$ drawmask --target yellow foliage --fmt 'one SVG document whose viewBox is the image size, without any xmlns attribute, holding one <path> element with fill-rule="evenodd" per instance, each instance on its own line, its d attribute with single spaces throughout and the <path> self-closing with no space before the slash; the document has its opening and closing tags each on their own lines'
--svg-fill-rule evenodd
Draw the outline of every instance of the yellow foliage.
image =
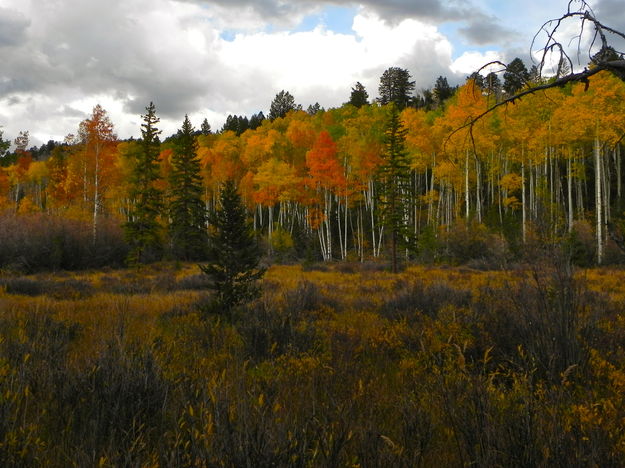
<svg viewBox="0 0 625 468">
<path fill-rule="evenodd" d="M 520 190 L 522 186 L 523 181 L 522 177 L 518 174 L 514 173 L 509 173 L 502 176 L 498 184 L 505 190 L 509 192 L 512 192 L 516 190 Z"/>
</svg>

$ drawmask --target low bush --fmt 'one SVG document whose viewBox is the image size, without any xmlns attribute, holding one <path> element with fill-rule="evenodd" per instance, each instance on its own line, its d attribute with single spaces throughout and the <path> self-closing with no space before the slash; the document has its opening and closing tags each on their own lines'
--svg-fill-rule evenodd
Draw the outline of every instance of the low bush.
<svg viewBox="0 0 625 468">
<path fill-rule="evenodd" d="M 100 221 L 97 239 L 93 242 L 93 232 L 89 223 L 41 213 L 16 216 L 4 213 L 0 215 L 0 269 L 23 273 L 30 273 L 43 270 L 73 270 L 123 265 L 127 252 L 127 246 L 123 238 L 123 234 L 118 222 L 111 219 L 104 219 Z"/>
</svg>

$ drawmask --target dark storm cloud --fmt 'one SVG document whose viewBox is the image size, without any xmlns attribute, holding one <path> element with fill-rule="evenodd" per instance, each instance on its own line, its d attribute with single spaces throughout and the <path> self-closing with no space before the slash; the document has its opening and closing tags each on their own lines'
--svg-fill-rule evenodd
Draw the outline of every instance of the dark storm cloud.
<svg viewBox="0 0 625 468">
<path fill-rule="evenodd" d="M 246 8 L 253 9 L 265 19 L 289 22 L 299 15 L 305 14 L 321 5 L 349 6 L 362 5 L 377 12 L 384 19 L 394 21 L 406 18 L 418 18 L 422 20 L 437 21 L 453 21 L 460 20 L 475 11 L 468 0 L 362 0 L 356 2 L 352 0 L 323 0 L 319 1 L 303 0 L 286 1 L 282 0 L 210 0 L 185 0 L 193 3 L 217 5 L 227 8 Z"/>
<path fill-rule="evenodd" d="M 16 11 L 0 7 L 0 47 L 13 46 L 22 43 L 26 36 L 26 32 L 31 22 L 20 13 Z"/>
<path fill-rule="evenodd" d="M 296 24 L 301 17 L 321 5 L 348 6 L 362 5 L 375 12 L 384 20 L 393 23 L 409 18 L 435 24 L 447 22 L 457 22 L 463 24 L 459 31 L 470 43 L 478 45 L 497 44 L 508 42 L 517 38 L 513 32 L 499 24 L 497 18 L 487 15 L 469 0 L 361 0 L 357 2 L 350 0 L 323 0 L 319 1 L 301 0 L 286 2 L 279 0 L 212 0 L 210 4 L 218 4 L 223 7 L 252 9 L 265 20 L 273 21 L 278 24 Z M 207 3 L 206 0 L 185 0 L 194 3 Z"/>
<path fill-rule="evenodd" d="M 74 89 L 77 95 L 110 94 L 127 97 L 126 106 L 131 112 L 142 113 L 150 100 L 157 102 L 161 116 L 179 116 L 196 108 L 199 97 L 206 93 L 212 80 L 205 72 L 212 58 L 210 53 L 200 58 L 183 43 L 173 43 L 166 31 L 146 30 L 148 24 L 163 23 L 163 30 L 167 27 L 166 13 L 158 12 L 151 22 L 139 16 L 137 7 L 132 8 L 123 1 L 93 2 L 69 0 L 62 9 L 44 3 L 38 16 L 39 21 L 31 27 L 32 33 L 26 42 L 8 39 L 24 36 L 23 31 L 29 23 L 16 14 L 10 15 L 1 9 L 0 28 L 0 62 L 0 98 L 20 93 L 54 94 L 60 89 Z"/>
<path fill-rule="evenodd" d="M 622 0 L 600 0 L 595 4 L 594 11 L 597 19 L 603 24 L 625 34 L 625 7 Z M 625 52 L 625 40 L 615 35 L 607 34 L 608 42 L 621 52 Z"/>
<path fill-rule="evenodd" d="M 595 4 L 594 11 L 597 17 L 602 23 L 616 28 L 620 28 L 621 32 L 625 24 L 625 9 L 622 0 L 600 0 Z"/>
<path fill-rule="evenodd" d="M 70 117 L 75 117 L 80 119 L 84 119 L 88 117 L 85 112 L 79 110 L 67 105 L 64 105 L 53 113 L 57 116 Z"/>
<path fill-rule="evenodd" d="M 471 43 L 479 46 L 492 44 L 504 45 L 511 40 L 518 38 L 518 34 L 500 25 L 496 18 L 482 14 L 475 14 L 468 19 L 465 26 L 458 29 L 459 33 L 465 37 Z"/>
<path fill-rule="evenodd" d="M 421 1 L 407 0 L 392 0 L 380 1 L 364 0 L 362 4 L 375 11 L 384 19 L 396 20 L 400 20 L 407 17 L 430 21 L 452 21 L 462 19 L 470 10 L 468 2 L 462 1 L 426 0 Z M 345 2 L 337 1 L 332 3 L 349 3 Z"/>
</svg>

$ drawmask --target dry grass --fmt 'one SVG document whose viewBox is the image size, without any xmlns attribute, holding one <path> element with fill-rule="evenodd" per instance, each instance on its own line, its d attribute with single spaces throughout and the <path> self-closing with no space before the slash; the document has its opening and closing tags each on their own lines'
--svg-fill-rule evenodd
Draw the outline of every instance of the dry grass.
<svg viewBox="0 0 625 468">
<path fill-rule="evenodd" d="M 407 466 L 549 466 L 568 462 L 592 466 L 621 466 L 625 460 L 621 436 L 624 413 L 620 406 L 625 358 L 625 321 L 621 313 L 625 289 L 625 271 L 598 269 L 577 272 L 574 278 L 556 267 L 504 272 L 456 268 L 411 266 L 397 276 L 370 265 L 323 265 L 323 269 L 275 265 L 266 274 L 262 299 L 239 311 L 231 321 L 201 311 L 207 296 L 197 264 L 160 264 L 139 269 L 0 277 L 0 466 Z"/>
</svg>

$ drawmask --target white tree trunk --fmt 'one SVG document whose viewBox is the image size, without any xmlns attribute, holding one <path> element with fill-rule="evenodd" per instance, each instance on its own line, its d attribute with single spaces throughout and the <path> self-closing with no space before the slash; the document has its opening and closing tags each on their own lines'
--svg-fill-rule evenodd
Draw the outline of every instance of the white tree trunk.
<svg viewBox="0 0 625 468">
<path fill-rule="evenodd" d="M 601 177 L 601 166 L 600 149 L 598 136 L 596 135 L 594 145 L 595 178 L 595 191 L 596 213 L 596 229 L 597 251 L 597 262 L 601 265 L 603 258 L 603 243 L 602 220 L 602 210 Z"/>
<path fill-rule="evenodd" d="M 470 214 L 469 180 L 469 153 L 467 148 L 465 155 L 465 217 L 468 222 Z"/>
<path fill-rule="evenodd" d="M 96 144 L 95 155 L 95 163 L 94 186 L 94 191 L 93 214 L 93 224 L 92 241 L 94 246 L 96 244 L 97 234 L 98 214 L 100 201 L 99 184 L 99 148 Z"/>
<path fill-rule="evenodd" d="M 521 180 L 522 184 L 521 189 L 522 218 L 522 240 L 524 244 L 526 242 L 527 224 L 527 218 L 526 195 L 525 167 L 523 156 L 523 149 L 522 151 L 521 174 Z"/>
<path fill-rule="evenodd" d="M 573 193 L 572 163 L 571 161 L 572 155 L 569 147 L 569 156 L 567 160 L 567 187 L 568 209 L 568 231 L 571 232 L 573 231 L 574 216 L 573 199 L 572 193 Z"/>
</svg>

